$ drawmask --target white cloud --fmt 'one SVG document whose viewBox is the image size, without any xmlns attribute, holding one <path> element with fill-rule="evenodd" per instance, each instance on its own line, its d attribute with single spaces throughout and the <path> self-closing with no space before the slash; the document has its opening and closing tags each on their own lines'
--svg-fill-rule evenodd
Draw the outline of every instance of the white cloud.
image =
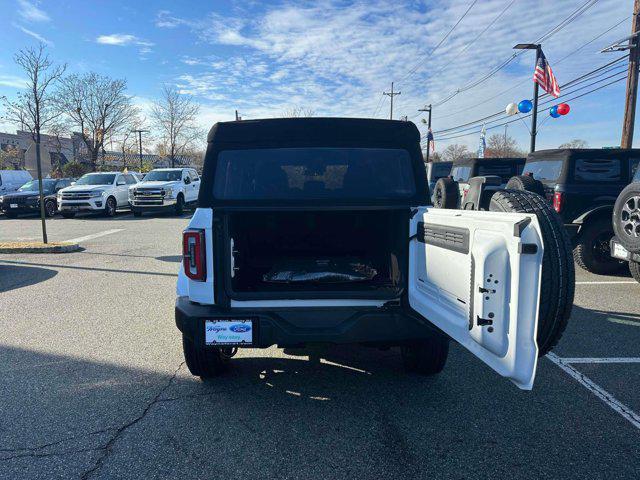
<svg viewBox="0 0 640 480">
<path fill-rule="evenodd" d="M 32 37 L 40 42 L 50 46 L 54 43 L 50 41 L 39 34 L 22 26 L 14 24 L 13 27 L 17 28 L 23 32 L 24 33 Z"/>
<path fill-rule="evenodd" d="M 13 88 L 25 88 L 27 85 L 27 81 L 20 77 L 13 75 L 0 75 L 0 86 L 3 86 Z"/>
<path fill-rule="evenodd" d="M 35 2 L 31 2 L 27 0 L 18 0 L 18 13 L 23 20 L 30 22 L 47 22 L 51 20 L 47 13 L 38 7 Z"/>
<path fill-rule="evenodd" d="M 131 34 L 127 34 L 113 33 L 115 34 L 101 35 L 96 38 L 96 42 L 100 44 L 118 46 L 124 46 L 133 45 L 145 47 L 150 47 L 154 45 L 153 43 L 141 39 Z"/>
<path fill-rule="evenodd" d="M 206 58 L 184 57 L 182 61 L 191 67 L 187 74 L 179 75 L 176 82 L 181 89 L 215 105 L 238 106 L 248 119 L 252 115 L 277 116 L 290 105 L 309 107 L 321 115 L 371 116 L 392 79 L 402 94 L 394 99 L 394 116 L 415 116 L 419 107 L 431 102 L 436 103 L 458 88 L 482 76 L 512 54 L 513 44 L 534 40 L 557 24 L 575 10 L 575 4 L 553 0 L 519 0 L 488 30 L 470 44 L 507 4 L 507 0 L 485 0 L 478 2 L 435 54 L 428 55 L 468 7 L 468 0 L 442 0 L 431 2 L 373 0 L 347 4 L 340 1 L 322 0 L 297 4 L 286 3 L 257 9 L 235 8 L 231 15 L 211 14 L 204 19 L 184 19 L 160 11 L 155 24 L 169 29 L 181 25 L 189 27 L 201 41 L 225 47 L 226 57 Z M 596 53 L 597 47 L 621 36 L 630 27 L 627 22 L 556 67 L 554 62 L 628 15 L 628 6 L 617 0 L 602 0 L 583 15 L 544 42 L 544 49 L 561 83 L 610 60 Z M 509 66 L 475 88 L 434 109 L 434 130 L 451 127 L 503 109 L 505 104 L 531 96 L 531 82 L 510 89 L 523 78 L 530 79 L 533 63 L 530 52 L 526 52 Z M 524 137 L 528 133 L 522 124 L 509 125 L 509 132 Z M 477 135 L 451 141 L 467 142 L 474 151 L 477 146 Z M 389 107 L 385 96 L 376 116 L 387 117 Z M 398 80 L 415 67 L 415 73 L 402 81 Z M 480 101 L 496 96 L 484 104 L 476 106 Z M 438 142 L 438 148 L 444 148 L 448 142 Z"/>
</svg>

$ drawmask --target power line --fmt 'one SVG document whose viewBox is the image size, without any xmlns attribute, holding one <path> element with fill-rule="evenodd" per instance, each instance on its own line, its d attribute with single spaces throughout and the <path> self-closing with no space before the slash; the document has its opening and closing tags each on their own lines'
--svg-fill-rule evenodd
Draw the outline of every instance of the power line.
<svg viewBox="0 0 640 480">
<path fill-rule="evenodd" d="M 463 86 L 451 93 L 441 101 L 432 103 L 434 107 L 443 105 L 459 94 L 474 88 L 487 80 L 504 68 L 516 58 L 524 53 L 524 49 L 514 53 L 482 77 Z M 578 18 L 586 11 L 594 5 L 599 0 L 588 0 L 584 4 L 574 11 L 557 25 L 534 41 L 533 43 L 539 44 L 548 39 Z"/>
<path fill-rule="evenodd" d="M 594 74 L 600 72 L 598 76 L 620 67 L 619 65 L 612 68 L 607 68 L 627 58 L 626 55 L 599 67 L 571 80 L 560 86 L 563 89 L 569 88 L 579 84 L 580 83 L 594 78 Z M 440 130 L 433 133 L 441 133 L 459 129 L 459 128 L 478 123 L 484 122 L 494 117 L 505 114 L 503 110 L 484 117 L 466 123 Z M 549 94 L 543 94 L 541 98 L 549 97 Z"/>
<path fill-rule="evenodd" d="M 626 79 L 626 75 L 622 77 L 602 85 L 580 95 L 564 100 L 566 102 L 572 101 L 576 100 L 614 84 Z M 480 132 L 480 130 L 475 131 L 463 134 L 451 136 L 437 138 L 437 140 L 442 141 L 454 139 L 476 134 Z M 522 119 L 527 118 L 531 116 L 531 114 L 528 114 L 523 117 L 521 117 L 511 120 L 486 128 L 488 130 L 496 128 L 512 123 L 519 121 Z M 549 103 L 553 100 L 548 101 L 543 103 Z"/>
<path fill-rule="evenodd" d="M 430 58 L 433 54 L 446 40 L 450 35 L 466 16 L 474 5 L 476 4 L 478 0 L 473 0 L 467 8 L 463 14 L 453 26 L 431 51 L 417 64 L 406 74 L 396 82 L 399 83 L 405 80 L 414 74 L 421 65 L 423 65 L 426 60 Z"/>
<path fill-rule="evenodd" d="M 531 75 L 528 75 L 526 78 L 509 88 L 501 92 L 467 108 L 465 110 L 461 110 L 447 114 L 437 116 L 440 120 L 458 115 L 472 109 L 487 103 L 522 85 L 531 80 Z M 588 41 L 577 48 L 559 60 L 554 62 L 554 65 L 558 65 L 576 53 L 614 29 L 630 18 L 630 16 L 626 16 L 626 17 Z"/>
</svg>

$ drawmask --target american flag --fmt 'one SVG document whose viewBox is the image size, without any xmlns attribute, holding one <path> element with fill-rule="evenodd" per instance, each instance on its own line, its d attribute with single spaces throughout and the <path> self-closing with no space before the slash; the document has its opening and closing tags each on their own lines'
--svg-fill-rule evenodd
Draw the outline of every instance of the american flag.
<svg viewBox="0 0 640 480">
<path fill-rule="evenodd" d="M 533 78 L 534 82 L 536 82 L 549 94 L 557 98 L 560 96 L 560 89 L 556 79 L 550 66 L 543 52 L 541 50 L 534 73 Z"/>
<path fill-rule="evenodd" d="M 431 153 L 435 152 L 435 142 L 433 133 L 431 128 L 429 128 L 427 135 L 427 148 L 431 148 Z"/>
</svg>

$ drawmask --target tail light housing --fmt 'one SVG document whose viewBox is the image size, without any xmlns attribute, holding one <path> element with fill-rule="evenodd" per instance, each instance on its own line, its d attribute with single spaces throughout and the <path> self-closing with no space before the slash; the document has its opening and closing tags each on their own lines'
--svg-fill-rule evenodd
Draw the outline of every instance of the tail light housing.
<svg viewBox="0 0 640 480">
<path fill-rule="evenodd" d="M 197 281 L 205 281 L 206 277 L 206 254 L 205 231 L 198 229 L 188 229 L 183 232 L 183 266 L 186 276 L 192 280 Z"/>
<path fill-rule="evenodd" d="M 563 192 L 554 192 L 553 199 L 553 207 L 556 212 L 560 213 L 562 209 L 563 203 Z"/>
</svg>

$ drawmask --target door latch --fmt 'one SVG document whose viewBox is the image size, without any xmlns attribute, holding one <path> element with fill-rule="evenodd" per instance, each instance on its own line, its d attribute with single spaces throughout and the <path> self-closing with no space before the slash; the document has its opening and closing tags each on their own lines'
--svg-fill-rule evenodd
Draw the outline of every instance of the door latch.
<svg viewBox="0 0 640 480">
<path fill-rule="evenodd" d="M 476 320 L 476 324 L 479 326 L 486 326 L 494 324 L 492 319 L 488 319 L 482 318 L 479 316 L 477 316 Z"/>
</svg>

